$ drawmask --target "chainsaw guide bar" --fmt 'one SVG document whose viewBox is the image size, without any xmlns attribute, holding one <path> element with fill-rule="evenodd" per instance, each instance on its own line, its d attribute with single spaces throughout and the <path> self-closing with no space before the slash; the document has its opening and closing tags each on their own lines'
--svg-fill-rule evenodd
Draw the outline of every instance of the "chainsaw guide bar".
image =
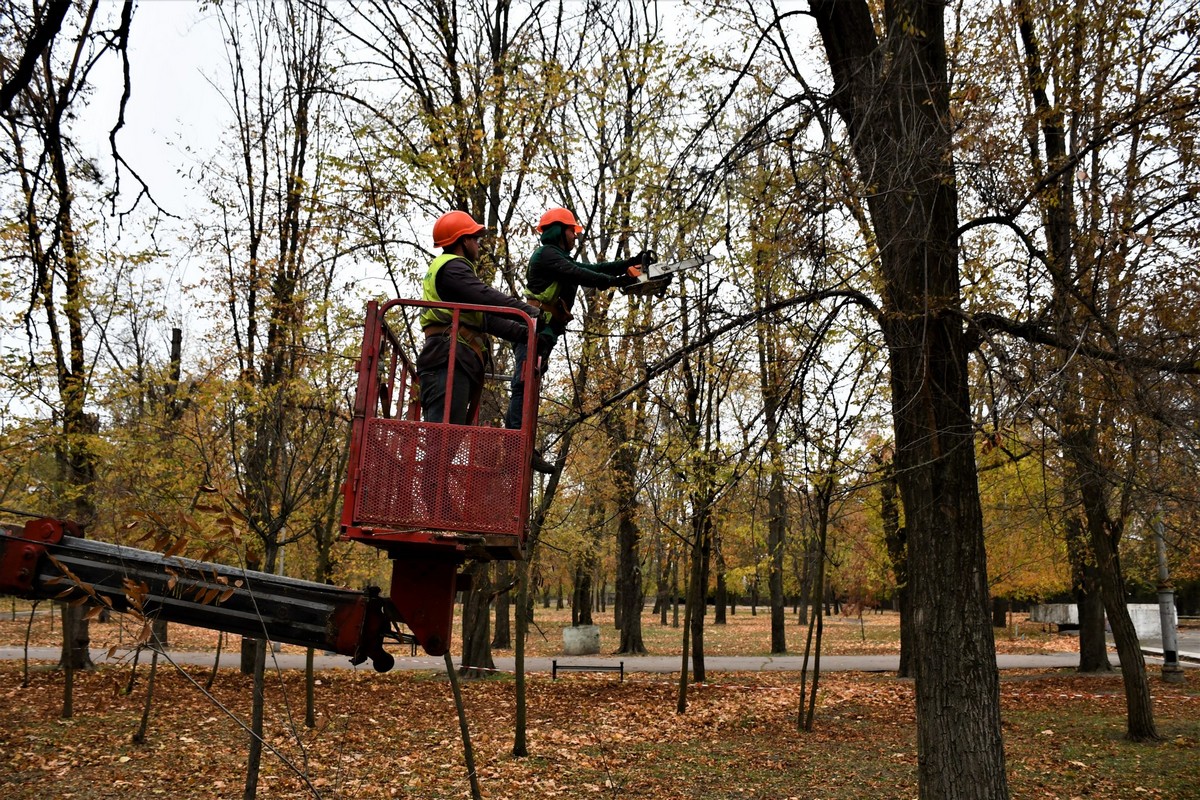
<svg viewBox="0 0 1200 800">
<path fill-rule="evenodd" d="M 665 290 L 674 274 L 706 265 L 715 261 L 716 257 L 710 254 L 673 262 L 659 263 L 653 263 L 640 269 L 637 276 L 640 282 L 620 289 L 623 294 L 635 296 L 642 296 L 654 294 L 661 294 Z"/>
</svg>

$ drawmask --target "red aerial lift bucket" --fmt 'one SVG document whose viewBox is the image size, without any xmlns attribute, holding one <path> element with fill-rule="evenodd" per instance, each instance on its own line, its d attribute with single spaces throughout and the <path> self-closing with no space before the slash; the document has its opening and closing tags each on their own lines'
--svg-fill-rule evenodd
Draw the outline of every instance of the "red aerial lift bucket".
<svg viewBox="0 0 1200 800">
<path fill-rule="evenodd" d="M 540 374 L 536 356 L 536 326 L 532 319 L 517 309 L 410 300 L 368 304 L 353 413 L 347 477 L 343 489 L 342 538 L 381 547 L 394 561 L 391 595 L 401 617 L 427 651 L 436 656 L 447 651 L 457 566 L 467 559 L 520 559 L 524 552 Z M 509 430 L 487 417 L 481 422 L 478 407 L 469 425 L 422 421 L 414 359 L 424 339 L 417 318 L 426 306 L 451 310 L 450 341 L 457 341 L 461 312 L 477 311 L 519 319 L 527 325 L 527 357 L 522 367 L 526 390 L 520 430 Z M 489 376 L 483 395 L 507 401 L 507 381 L 501 376 Z M 456 348 L 452 348 L 448 372 L 453 375 Z M 453 386 L 446 386 L 448 409 Z"/>
</svg>

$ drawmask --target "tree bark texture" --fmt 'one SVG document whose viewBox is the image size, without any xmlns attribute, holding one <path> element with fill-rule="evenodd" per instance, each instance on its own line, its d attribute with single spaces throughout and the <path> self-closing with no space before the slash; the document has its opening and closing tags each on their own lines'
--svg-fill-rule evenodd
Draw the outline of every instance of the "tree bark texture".
<svg viewBox="0 0 1200 800">
<path fill-rule="evenodd" d="M 697 494 L 693 498 L 692 544 L 689 586 L 691 608 L 688 617 L 693 680 L 698 683 L 706 681 L 706 670 L 704 652 L 704 625 L 707 603 L 707 590 L 709 578 L 709 563 L 711 552 L 711 495 Z"/>
<path fill-rule="evenodd" d="M 921 799 L 1008 798 L 999 708 L 999 686 L 987 585 L 983 530 L 968 393 L 967 345 L 961 321 L 957 237 L 957 197 L 953 159 L 943 2 L 897 1 L 884 3 L 882 40 L 877 37 L 869 6 L 861 0 L 811 0 L 834 81 L 833 104 L 845 124 L 864 184 L 872 189 L 867 200 L 878 250 L 882 293 L 881 325 L 889 351 L 897 478 L 903 503 L 913 606 L 919 789 Z"/>
<path fill-rule="evenodd" d="M 1090 422 L 1070 425 L 1062 439 L 1083 504 L 1090 543 L 1096 559 L 1100 593 L 1119 657 L 1127 705 L 1127 737 L 1134 741 L 1153 741 L 1158 739 L 1147 672 L 1138 637 L 1127 608 L 1127 597 L 1120 565 L 1118 546 L 1121 528 L 1109 515 L 1103 476 L 1096 461 L 1097 445 L 1095 441 L 1096 423 Z"/>
<path fill-rule="evenodd" d="M 463 651 L 460 674 L 466 677 L 485 677 L 495 669 L 491 648 L 489 607 L 491 600 L 492 588 L 489 563 L 473 562 L 462 571 L 470 576 L 471 588 L 464 595 L 462 627 Z"/>
<path fill-rule="evenodd" d="M 727 611 L 729 603 L 729 594 L 726 582 L 724 557 L 721 548 L 720 531 L 714 527 L 712 536 L 716 565 L 716 583 L 714 593 L 714 625 L 727 625 Z"/>
<path fill-rule="evenodd" d="M 890 460 L 884 464 L 880 478 L 881 508 L 885 543 L 888 551 L 896 586 L 896 603 L 900 616 L 900 655 L 898 677 L 909 678 L 914 677 L 912 661 L 913 619 L 910 598 L 907 557 L 907 545 L 905 528 L 900 524 L 900 512 L 898 500 L 898 489 L 893 465 Z"/>
<path fill-rule="evenodd" d="M 512 603 L 508 591 L 501 591 L 495 598 L 495 626 L 491 644 L 492 648 L 501 649 L 508 649 L 512 647 L 512 641 L 510 620 Z M 502 561 L 496 563 L 496 581 L 498 586 L 502 588 L 510 582 L 510 568 L 508 563 Z"/>
<path fill-rule="evenodd" d="M 1100 591 L 1099 576 L 1084 525 L 1078 515 L 1072 514 L 1066 519 L 1066 536 L 1068 556 L 1072 566 L 1073 580 L 1073 594 L 1077 603 L 1079 624 L 1079 671 L 1085 673 L 1110 672 L 1112 668 L 1108 655 L 1105 628 L 1105 618 L 1103 602 Z"/>
<path fill-rule="evenodd" d="M 581 561 L 576 563 L 572 600 L 572 625 L 574 626 L 594 624 L 592 620 L 592 575 L 585 562 Z"/>
<path fill-rule="evenodd" d="M 621 619 L 619 652 L 623 654 L 643 654 L 647 652 L 643 639 L 641 614 L 644 602 L 642 582 L 642 567 L 640 557 L 640 534 L 636 519 L 636 450 L 622 445 L 613 456 L 613 468 L 618 500 L 617 518 L 618 528 L 618 600 Z"/>
<path fill-rule="evenodd" d="M 59 669 L 69 668 L 76 670 L 92 670 L 96 667 L 90 656 L 90 629 L 83 619 L 87 606 L 63 604 L 62 608 L 63 628 L 63 644 L 60 656 Z"/>
</svg>

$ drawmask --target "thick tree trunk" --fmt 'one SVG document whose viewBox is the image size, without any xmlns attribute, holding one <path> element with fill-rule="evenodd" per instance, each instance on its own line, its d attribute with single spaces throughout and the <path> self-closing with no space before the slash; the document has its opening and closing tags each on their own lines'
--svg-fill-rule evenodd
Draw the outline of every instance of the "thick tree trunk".
<svg viewBox="0 0 1200 800">
<path fill-rule="evenodd" d="M 511 603 L 508 591 L 502 591 L 495 597 L 495 628 L 490 647 L 497 649 L 508 649 L 512 647 L 510 619 Z M 510 569 L 508 563 L 502 561 L 496 563 L 496 585 L 501 588 L 505 587 L 510 581 Z"/>
<path fill-rule="evenodd" d="M 729 595 L 726 583 L 725 566 L 721 545 L 719 533 L 715 528 L 713 534 L 716 568 L 716 584 L 714 594 L 714 625 L 721 625 L 727 624 L 727 610 L 729 602 Z"/>
<path fill-rule="evenodd" d="M 898 677 L 909 678 L 914 676 L 912 660 L 913 618 L 910 600 L 908 573 L 906 533 L 900 522 L 897 484 L 893 465 L 890 458 L 883 462 L 880 478 L 881 510 L 885 542 L 891 563 L 896 586 L 896 608 L 900 615 L 900 655 Z"/>
<path fill-rule="evenodd" d="M 623 446 L 616 453 L 613 462 L 614 476 L 617 487 L 618 505 L 617 513 L 618 533 L 618 601 L 620 625 L 620 641 L 618 652 L 624 654 L 643 654 L 647 652 L 643 640 L 642 625 L 643 593 L 640 554 L 640 534 L 635 517 L 636 507 L 636 467 L 633 450 Z"/>
<path fill-rule="evenodd" d="M 1079 671 L 1085 673 L 1110 672 L 1112 668 L 1108 655 L 1105 631 L 1105 618 L 1103 602 L 1100 591 L 1099 576 L 1085 528 L 1078 514 L 1069 514 L 1065 524 L 1068 555 L 1072 567 L 1073 579 L 1073 594 L 1077 604 L 1079 624 Z"/>
<path fill-rule="evenodd" d="M 1111 672 L 1113 668 L 1108 653 L 1105 612 L 1098 571 L 1092 566 L 1087 566 L 1088 575 L 1084 587 L 1077 597 L 1079 625 L 1079 646 L 1080 656 L 1079 671 L 1086 673 L 1102 673 Z"/>
<path fill-rule="evenodd" d="M 592 573 L 589 566 L 585 561 L 581 560 L 576 565 L 572 598 L 572 626 L 593 625 L 592 617 L 592 594 L 593 590 L 592 579 Z"/>
<path fill-rule="evenodd" d="M 255 649 L 260 640 L 247 637 L 242 637 L 240 641 L 240 650 L 239 671 L 245 675 L 253 675 L 254 669 Z"/>
<path fill-rule="evenodd" d="M 473 562 L 463 570 L 470 577 L 471 587 L 464 597 L 462 628 L 462 663 L 458 674 L 466 677 L 483 677 L 493 673 L 495 666 L 490 645 L 490 620 L 489 609 L 493 587 L 490 577 L 490 567 L 487 563 Z"/>
<path fill-rule="evenodd" d="M 63 630 L 64 638 L 58 668 L 63 669 L 69 667 L 75 670 L 92 670 L 96 667 L 90 656 L 90 629 L 83 617 L 87 609 L 86 606 L 78 605 L 74 606 L 65 604 L 62 607 Z"/>
<path fill-rule="evenodd" d="M 864 182 L 873 188 L 867 199 L 881 269 L 881 323 L 889 354 L 898 485 L 903 503 L 913 610 L 919 791 L 921 799 L 991 800 L 1008 797 L 999 705 L 999 682 L 989 608 L 983 530 L 968 391 L 967 344 L 960 315 L 957 202 L 944 23 L 944 3 L 910 0 L 885 3 L 881 41 L 867 3 L 859 0 L 811 0 L 811 5 L 834 78 L 833 104 L 845 123 Z"/>
</svg>

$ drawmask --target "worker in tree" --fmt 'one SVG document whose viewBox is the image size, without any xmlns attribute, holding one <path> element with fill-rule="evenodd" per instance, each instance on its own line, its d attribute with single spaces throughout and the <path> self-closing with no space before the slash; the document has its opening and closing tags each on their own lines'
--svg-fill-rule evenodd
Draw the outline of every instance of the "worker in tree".
<svg viewBox="0 0 1200 800">
<path fill-rule="evenodd" d="M 540 309 L 509 296 L 482 282 L 475 272 L 480 253 L 480 240 L 486 228 L 464 211 L 451 211 L 438 218 L 433 227 L 433 243 L 444 252 L 432 261 L 423 280 L 423 300 L 507 307 L 522 310 L 539 322 L 538 352 L 548 355 L 556 333 L 543 323 Z M 526 345 L 527 327 L 515 317 L 463 311 L 460 315 L 449 423 L 465 424 L 471 419 L 481 391 L 484 374 L 491 358 L 489 334 Z M 447 309 L 425 308 L 419 319 L 427 340 L 416 362 L 423 420 L 442 423 L 447 388 L 452 314 Z"/>
<path fill-rule="evenodd" d="M 538 226 L 541 244 L 531 257 L 526 276 L 526 301 L 550 315 L 548 328 L 554 335 L 547 340 L 551 348 L 572 317 L 570 312 L 579 286 L 602 289 L 623 287 L 638 283 L 637 278 L 629 274 L 629 268 L 654 260 L 651 253 L 644 252 L 627 259 L 593 264 L 576 261 L 570 255 L 582 230 L 571 210 L 559 207 L 547 210 L 540 219 Z M 527 355 L 525 342 L 517 342 L 514 347 L 515 364 L 511 387 L 510 403 L 505 419 L 506 428 L 520 429 L 524 390 L 521 373 Z M 535 451 L 534 464 L 545 463 L 540 453 Z"/>
</svg>

